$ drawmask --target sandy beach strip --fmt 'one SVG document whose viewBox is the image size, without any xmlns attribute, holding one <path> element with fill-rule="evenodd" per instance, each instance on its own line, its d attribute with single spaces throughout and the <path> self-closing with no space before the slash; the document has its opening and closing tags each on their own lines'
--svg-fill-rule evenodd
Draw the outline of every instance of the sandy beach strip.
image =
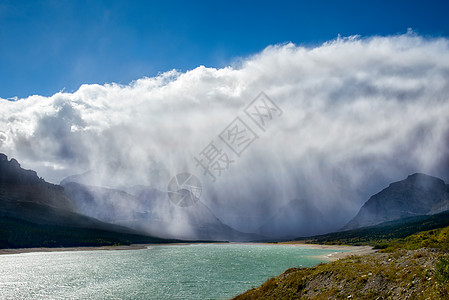
<svg viewBox="0 0 449 300">
<path fill-rule="evenodd" d="M 379 250 L 372 249 L 374 248 L 370 246 L 342 246 L 339 250 L 347 250 L 349 251 L 341 252 L 336 252 L 325 255 L 315 256 L 321 259 L 324 259 L 328 261 L 333 261 L 341 259 L 350 256 L 361 256 L 373 253 L 375 253 Z M 334 248 L 328 248 L 331 249 L 336 249 Z"/>
<path fill-rule="evenodd" d="M 37 248 L 28 248 L 6 249 L 0 249 L 0 255 L 11 254 L 31 253 L 34 252 L 50 252 L 73 251 L 80 251 L 103 250 L 136 250 L 147 249 L 148 246 L 155 245 L 153 244 L 130 244 L 132 245 L 109 246 L 87 247 L 66 247 L 44 248 L 45 247 Z M 161 244 L 156 244 L 159 245 Z"/>
<path fill-rule="evenodd" d="M 304 247 L 309 247 L 312 249 L 337 250 L 342 250 L 345 252 L 336 252 L 324 255 L 315 256 L 315 257 L 329 261 L 333 261 L 350 256 L 357 255 L 355 256 L 360 256 L 377 252 L 372 246 L 359 246 L 337 245 L 310 244 L 307 244 L 301 241 L 291 241 L 287 242 L 280 242 L 276 244 L 289 245 Z"/>
<path fill-rule="evenodd" d="M 187 242 L 183 243 L 177 242 L 179 243 L 160 243 L 138 244 L 125 245 L 113 246 L 95 246 L 91 247 L 89 246 L 67 247 L 57 247 L 47 248 L 43 247 L 6 249 L 0 249 L 0 255 L 9 254 L 16 254 L 38 252 L 50 252 L 73 251 L 87 251 L 106 250 L 110 251 L 117 250 L 138 250 L 147 249 L 154 246 L 184 246 L 194 244 L 207 244 L 210 242 L 203 242 L 205 243 L 197 242 Z M 228 244 L 228 242 L 215 242 L 211 244 Z"/>
<path fill-rule="evenodd" d="M 69 247 L 41 248 L 28 248 L 6 249 L 0 249 L 0 255 L 11 254 L 16 254 L 38 252 L 50 252 L 73 251 L 82 251 L 105 250 L 111 251 L 112 250 L 141 250 L 153 246 L 187 245 L 196 243 L 168 243 L 166 244 L 137 244 L 114 246 L 83 247 Z M 346 252 L 335 252 L 325 255 L 315 256 L 318 258 L 328 261 L 332 261 L 353 255 L 363 255 L 376 252 L 371 246 L 352 246 L 330 245 L 308 244 L 292 241 L 294 242 L 264 243 L 228 243 L 231 244 L 239 244 L 256 245 L 260 244 L 279 245 L 287 245 L 304 247 L 308 247 L 312 249 L 337 250 L 343 250 Z M 221 243 L 212 243 L 216 245 Z"/>
</svg>

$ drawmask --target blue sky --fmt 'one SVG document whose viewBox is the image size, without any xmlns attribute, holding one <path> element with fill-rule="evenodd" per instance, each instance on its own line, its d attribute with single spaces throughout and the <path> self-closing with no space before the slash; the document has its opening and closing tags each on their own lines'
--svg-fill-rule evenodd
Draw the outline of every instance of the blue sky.
<svg viewBox="0 0 449 300">
<path fill-rule="evenodd" d="M 49 96 L 63 89 L 69 92 L 77 90 L 81 84 L 114 82 L 125 84 L 144 76 L 152 76 L 174 68 L 183 71 L 189 70 L 201 65 L 209 67 L 221 67 L 231 64 L 238 59 L 258 52 L 270 45 L 289 41 L 303 45 L 316 45 L 341 35 L 346 36 L 358 34 L 364 36 L 404 33 L 410 28 L 424 36 L 449 36 L 448 4 L 443 1 L 377 1 L 370 3 L 360 1 L 168 1 L 0 1 L 0 98 L 17 97 L 21 98 L 36 94 Z"/>
</svg>

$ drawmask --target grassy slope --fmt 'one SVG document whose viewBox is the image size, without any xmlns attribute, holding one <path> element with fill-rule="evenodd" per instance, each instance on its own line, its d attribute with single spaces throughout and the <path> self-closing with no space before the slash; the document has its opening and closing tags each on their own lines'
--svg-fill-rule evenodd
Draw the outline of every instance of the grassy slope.
<svg viewBox="0 0 449 300">
<path fill-rule="evenodd" d="M 439 251 L 432 251 L 428 249 L 419 250 L 398 250 L 392 253 L 377 253 L 359 257 L 353 256 L 333 262 L 316 266 L 311 268 L 298 269 L 294 268 L 288 270 L 279 276 L 268 280 L 262 286 L 252 289 L 234 299 L 378 299 L 449 299 L 449 286 L 445 282 L 436 280 L 436 274 L 435 267 L 443 253 Z"/>
<path fill-rule="evenodd" d="M 443 250 L 441 251 L 449 252 L 449 225 L 448 227 L 436 229 L 420 232 L 410 236 L 404 238 L 390 239 L 387 243 L 383 244 L 379 244 L 380 248 L 382 249 L 381 252 L 389 252 L 393 251 L 397 249 L 405 249 L 414 250 L 426 247 L 427 248 L 437 248 Z"/>
<path fill-rule="evenodd" d="M 297 240 L 305 241 L 309 243 L 328 244 L 333 245 L 331 244 L 339 245 L 343 244 L 350 245 L 370 245 L 374 246 L 380 244 L 387 244 L 401 238 L 404 238 L 413 234 L 420 232 L 449 226 L 449 212 L 444 212 L 439 214 L 428 216 L 422 216 L 406 218 L 395 221 L 388 222 L 373 226 L 358 229 L 315 236 L 304 238 L 298 238 Z"/>
<path fill-rule="evenodd" d="M 433 218 L 427 218 L 408 220 L 386 225 L 374 227 L 362 232 L 360 239 L 356 238 L 353 231 L 340 234 L 336 236 L 328 235 L 317 238 L 313 241 L 327 241 L 333 244 L 352 244 L 357 243 L 382 245 L 384 249 L 376 253 L 360 257 L 352 256 L 338 261 L 302 269 L 292 268 L 275 278 L 271 278 L 261 286 L 250 290 L 235 299 L 349 299 L 404 299 L 408 298 L 417 299 L 449 299 L 449 226 L 419 232 L 404 237 L 404 232 L 414 231 L 418 228 L 435 227 L 437 223 L 444 224 L 447 214 L 441 214 Z M 400 237 L 396 237 L 390 232 L 397 232 Z"/>
</svg>

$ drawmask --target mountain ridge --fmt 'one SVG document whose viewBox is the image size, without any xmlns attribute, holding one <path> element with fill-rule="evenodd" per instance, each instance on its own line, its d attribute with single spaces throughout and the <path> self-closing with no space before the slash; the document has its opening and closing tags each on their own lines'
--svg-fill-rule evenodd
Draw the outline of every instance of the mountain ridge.
<svg viewBox="0 0 449 300">
<path fill-rule="evenodd" d="M 264 237 L 256 234 L 241 232 L 225 224 L 203 203 L 199 200 L 195 205 L 188 207 L 178 207 L 170 202 L 166 193 L 154 188 L 143 186 L 135 186 L 131 188 L 125 189 L 86 185 L 82 174 L 80 175 L 70 176 L 61 181 L 61 185 L 63 186 L 79 212 L 104 221 L 124 226 L 156 236 L 168 238 L 195 240 L 212 240 L 221 241 L 225 240 L 238 241 L 249 241 L 265 239 Z M 89 172 L 84 174 L 90 175 L 93 173 Z"/>
<path fill-rule="evenodd" d="M 132 242 L 160 243 L 169 241 L 165 239 L 156 238 L 135 230 L 122 226 L 103 222 L 97 219 L 77 213 L 75 207 L 72 203 L 70 198 L 66 195 L 62 186 L 47 183 L 44 179 L 38 177 L 37 172 L 23 169 L 14 157 L 9 160 L 5 154 L 0 153 L 0 248 L 34 247 L 53 246 L 71 246 L 128 244 Z"/>
<path fill-rule="evenodd" d="M 340 229 L 341 231 L 370 226 L 402 218 L 423 215 L 430 215 L 449 210 L 449 186 L 442 179 L 421 173 L 415 173 L 408 176 L 406 179 L 392 183 L 387 187 L 369 198 L 360 209 L 356 216 Z"/>
</svg>

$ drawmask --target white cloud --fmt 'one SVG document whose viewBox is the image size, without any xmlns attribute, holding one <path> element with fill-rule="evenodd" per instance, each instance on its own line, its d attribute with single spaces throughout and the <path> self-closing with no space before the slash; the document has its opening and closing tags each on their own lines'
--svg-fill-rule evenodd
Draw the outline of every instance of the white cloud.
<svg viewBox="0 0 449 300">
<path fill-rule="evenodd" d="M 56 182 L 66 176 L 94 169 L 112 184 L 149 184 L 164 189 L 171 176 L 186 169 L 198 175 L 206 188 L 204 200 L 224 222 L 242 229 L 252 230 L 261 224 L 266 216 L 276 208 L 294 198 L 304 198 L 315 202 L 325 215 L 333 217 L 333 226 L 340 225 L 353 215 L 367 197 L 391 181 L 403 179 L 412 172 L 424 172 L 449 178 L 449 41 L 443 38 L 429 39 L 410 33 L 401 36 L 338 39 L 314 48 L 306 48 L 289 44 L 270 46 L 260 53 L 243 60 L 239 66 L 220 69 L 200 67 L 185 73 L 171 71 L 152 78 L 142 78 L 128 85 L 84 85 L 74 93 L 59 93 L 49 97 L 33 96 L 15 101 L 0 101 L 0 151 L 19 159 L 24 167 L 36 169 L 41 176 Z M 271 97 L 284 111 L 284 115 L 245 152 L 226 173 L 212 185 L 195 166 L 193 158 L 228 125 L 261 90 Z"/>
</svg>

